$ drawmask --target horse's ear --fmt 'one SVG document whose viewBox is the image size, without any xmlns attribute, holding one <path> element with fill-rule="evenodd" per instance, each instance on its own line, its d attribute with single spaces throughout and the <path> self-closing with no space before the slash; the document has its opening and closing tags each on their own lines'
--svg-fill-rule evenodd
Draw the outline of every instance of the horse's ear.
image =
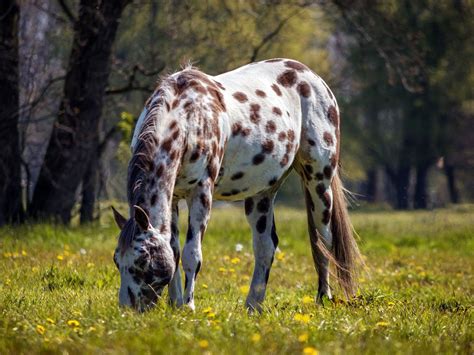
<svg viewBox="0 0 474 355">
<path fill-rule="evenodd" d="M 149 228 L 149 224 L 150 224 L 148 215 L 147 214 L 142 208 L 136 205 L 134 205 L 134 218 L 136 222 L 142 231 L 147 231 Z"/>
<path fill-rule="evenodd" d="M 126 218 L 121 215 L 112 205 L 111 207 L 113 211 L 114 218 L 116 223 L 121 230 L 123 229 L 126 223 Z"/>
</svg>

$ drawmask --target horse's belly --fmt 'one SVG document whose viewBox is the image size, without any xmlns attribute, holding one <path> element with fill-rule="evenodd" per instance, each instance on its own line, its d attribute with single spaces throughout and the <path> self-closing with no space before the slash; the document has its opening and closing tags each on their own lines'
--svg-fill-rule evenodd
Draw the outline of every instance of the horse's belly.
<svg viewBox="0 0 474 355">
<path fill-rule="evenodd" d="M 292 142 L 287 139 L 278 140 L 277 134 L 274 139 L 255 136 L 244 139 L 240 137 L 230 139 L 225 153 L 219 178 L 215 187 L 214 199 L 223 200 L 241 200 L 268 189 L 276 185 L 285 173 L 291 167 L 297 148 L 296 139 L 291 138 Z"/>
</svg>

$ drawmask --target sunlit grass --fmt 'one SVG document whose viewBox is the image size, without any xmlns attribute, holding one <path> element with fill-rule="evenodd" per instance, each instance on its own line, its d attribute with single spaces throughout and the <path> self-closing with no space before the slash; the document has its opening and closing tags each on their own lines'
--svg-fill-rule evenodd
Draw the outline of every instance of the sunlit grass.
<svg viewBox="0 0 474 355">
<path fill-rule="evenodd" d="M 250 234 L 242 211 L 232 208 L 214 210 L 203 248 L 204 260 L 196 291 L 196 311 L 170 308 L 163 299 L 154 310 L 143 315 L 117 308 L 118 274 L 112 261 L 112 254 L 118 232 L 109 215 L 104 216 L 101 223 L 93 226 L 68 228 L 43 225 L 0 228 L 0 353 L 64 351 L 81 352 L 232 353 L 294 353 L 305 354 L 342 352 L 353 353 L 473 353 L 473 320 L 474 208 L 467 206 L 462 208 L 424 212 L 388 212 L 352 213 L 353 220 L 361 239 L 361 248 L 367 260 L 368 272 L 360 277 L 361 288 L 358 297 L 350 303 L 343 301 L 336 290 L 336 302 L 317 306 L 313 301 L 316 290 L 316 280 L 306 229 L 306 218 L 303 211 L 279 208 L 276 216 L 280 245 L 271 274 L 264 314 L 250 316 L 245 312 L 244 301 L 252 271 L 253 259 Z"/>
</svg>

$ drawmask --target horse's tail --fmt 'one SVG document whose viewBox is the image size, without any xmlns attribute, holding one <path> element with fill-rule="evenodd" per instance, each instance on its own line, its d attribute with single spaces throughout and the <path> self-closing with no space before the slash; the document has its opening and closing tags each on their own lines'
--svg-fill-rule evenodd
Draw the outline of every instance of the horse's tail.
<svg viewBox="0 0 474 355">
<path fill-rule="evenodd" d="M 335 261 L 337 273 L 337 279 L 347 298 L 354 296 L 357 290 L 357 280 L 360 268 L 364 263 L 356 241 L 354 237 L 354 231 L 349 216 L 347 208 L 347 203 L 344 188 L 338 172 L 333 179 L 331 185 L 333 196 L 333 206 L 331 222 L 331 228 L 333 244 L 333 253 Z"/>
</svg>

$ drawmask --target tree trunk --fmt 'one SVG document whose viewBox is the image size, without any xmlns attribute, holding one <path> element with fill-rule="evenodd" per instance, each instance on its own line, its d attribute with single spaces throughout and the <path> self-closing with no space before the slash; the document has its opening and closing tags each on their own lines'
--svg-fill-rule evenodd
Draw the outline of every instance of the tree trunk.
<svg viewBox="0 0 474 355">
<path fill-rule="evenodd" d="M 104 95 L 110 71 L 110 57 L 121 14 L 129 0 L 114 1 L 110 0 L 81 0 L 79 7 L 79 17 L 75 23 L 74 38 L 65 81 L 64 92 L 61 102 L 57 121 L 54 126 L 50 141 L 33 197 L 30 210 L 32 216 L 36 218 L 41 217 L 51 218 L 69 224 L 72 209 L 76 201 L 76 193 L 91 161 L 91 156 L 96 155 L 98 150 L 100 121 Z"/>
<path fill-rule="evenodd" d="M 366 191 L 367 201 L 372 203 L 376 201 L 377 189 L 377 170 L 375 169 L 370 169 L 367 173 Z"/>
<path fill-rule="evenodd" d="M 414 209 L 423 209 L 427 208 L 427 179 L 429 168 L 429 164 L 421 164 L 417 167 L 416 178 L 414 197 Z"/>
<path fill-rule="evenodd" d="M 0 147 L 0 225 L 13 222 L 19 222 L 23 215 L 21 199 L 21 161 L 18 124 L 19 110 L 19 62 L 18 39 L 19 6 L 15 0 L 1 0 L 0 5 Z"/>
<path fill-rule="evenodd" d="M 395 198 L 395 207 L 398 209 L 408 209 L 408 195 L 410 176 L 410 167 L 403 165 L 398 168 L 396 172 L 388 167 L 386 167 L 386 172 L 390 180 L 395 188 L 396 197 Z"/>
<path fill-rule="evenodd" d="M 91 222 L 94 220 L 94 209 L 97 195 L 98 185 L 98 156 L 93 156 L 86 172 L 83 179 L 82 186 L 82 198 L 80 212 L 80 223 L 83 224 Z"/>
<path fill-rule="evenodd" d="M 455 174 L 455 169 L 453 165 L 450 165 L 446 164 L 445 167 L 445 172 L 447 180 L 448 189 L 450 197 L 451 202 L 455 204 L 459 203 L 459 193 L 456 185 Z"/>
</svg>

